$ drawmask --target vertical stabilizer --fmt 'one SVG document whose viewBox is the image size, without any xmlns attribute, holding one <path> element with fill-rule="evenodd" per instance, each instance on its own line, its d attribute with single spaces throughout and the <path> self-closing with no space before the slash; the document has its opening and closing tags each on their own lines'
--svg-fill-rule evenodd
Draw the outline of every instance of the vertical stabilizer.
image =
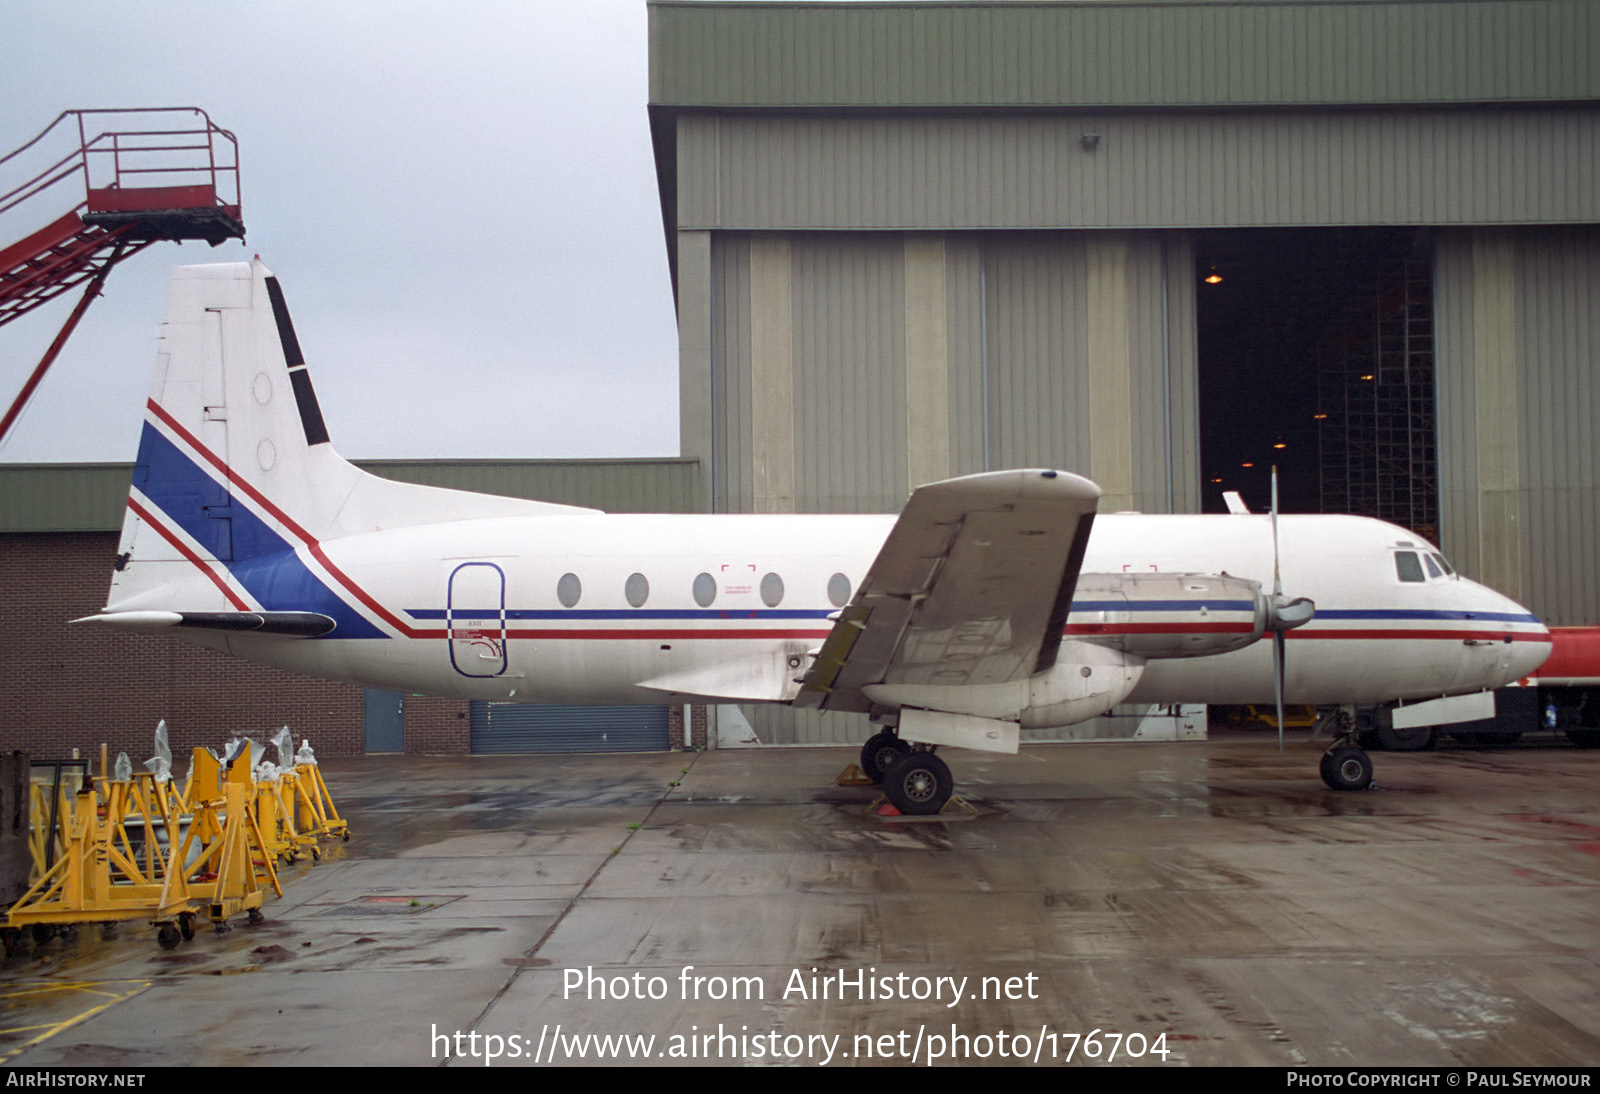
<svg viewBox="0 0 1600 1094">
<path fill-rule="evenodd" d="M 476 518 L 591 512 L 571 507 L 393 482 L 363 472 L 336 454 L 279 281 L 258 262 L 188 267 L 174 271 L 109 600 L 109 610 L 249 611 L 281 598 L 285 556 L 316 556 L 326 540 L 411 525 Z"/>
</svg>

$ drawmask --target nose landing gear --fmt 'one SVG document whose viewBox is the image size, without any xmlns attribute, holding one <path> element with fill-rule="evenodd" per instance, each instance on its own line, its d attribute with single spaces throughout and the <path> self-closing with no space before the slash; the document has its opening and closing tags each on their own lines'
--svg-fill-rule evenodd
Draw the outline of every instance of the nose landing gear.
<svg viewBox="0 0 1600 1094">
<path fill-rule="evenodd" d="M 1375 788 L 1372 761 L 1359 742 L 1357 720 L 1353 708 L 1341 707 L 1323 716 L 1313 733 L 1318 732 L 1326 725 L 1334 730 L 1334 739 L 1322 757 L 1319 766 L 1320 777 L 1330 789 L 1341 791 L 1355 791 Z"/>
</svg>

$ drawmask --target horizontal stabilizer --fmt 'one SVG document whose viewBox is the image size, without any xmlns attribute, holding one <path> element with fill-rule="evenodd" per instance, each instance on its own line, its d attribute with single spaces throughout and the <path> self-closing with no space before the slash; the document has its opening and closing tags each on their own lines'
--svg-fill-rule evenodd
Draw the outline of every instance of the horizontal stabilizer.
<svg viewBox="0 0 1600 1094">
<path fill-rule="evenodd" d="M 270 634 L 294 637 L 318 637 L 332 632 L 337 624 L 333 619 L 320 613 L 287 611 L 223 612 L 130 611 L 105 613 L 72 621 L 107 625 L 147 633 L 158 633 L 171 627 Z"/>
</svg>

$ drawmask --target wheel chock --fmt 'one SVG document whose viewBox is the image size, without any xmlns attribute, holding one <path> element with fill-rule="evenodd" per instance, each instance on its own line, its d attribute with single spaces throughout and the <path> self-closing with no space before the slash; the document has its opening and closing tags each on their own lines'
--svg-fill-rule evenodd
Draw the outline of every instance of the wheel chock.
<svg viewBox="0 0 1600 1094">
<path fill-rule="evenodd" d="M 840 786 L 855 787 L 875 785 L 874 781 L 863 772 L 857 764 L 851 763 L 837 777 L 836 784 Z"/>
<path fill-rule="evenodd" d="M 963 820 L 976 818 L 979 814 L 977 808 L 959 794 L 952 794 L 939 813 L 925 816 L 907 816 L 899 811 L 885 795 L 880 795 L 863 810 L 863 815 L 873 817 L 910 823 L 917 822 Z"/>
</svg>

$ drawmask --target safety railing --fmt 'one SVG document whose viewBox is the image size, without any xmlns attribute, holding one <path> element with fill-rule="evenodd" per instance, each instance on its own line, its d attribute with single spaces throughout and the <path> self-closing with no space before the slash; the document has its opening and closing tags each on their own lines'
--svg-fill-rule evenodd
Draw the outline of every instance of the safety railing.
<svg viewBox="0 0 1600 1094">
<path fill-rule="evenodd" d="M 0 194 L 0 217 L 26 202 L 77 177 L 83 183 L 72 208 L 113 212 L 156 207 L 165 202 L 150 200 L 158 194 L 173 198 L 171 208 L 195 208 L 212 205 L 235 209 L 241 204 L 238 142 L 234 134 L 214 124 L 204 110 L 194 107 L 118 108 L 65 111 L 30 141 L 0 158 L 0 175 L 26 175 Z M 136 206 L 129 206 L 130 191 L 139 193 Z M 115 123 L 123 119 L 132 123 L 126 127 Z"/>
</svg>

